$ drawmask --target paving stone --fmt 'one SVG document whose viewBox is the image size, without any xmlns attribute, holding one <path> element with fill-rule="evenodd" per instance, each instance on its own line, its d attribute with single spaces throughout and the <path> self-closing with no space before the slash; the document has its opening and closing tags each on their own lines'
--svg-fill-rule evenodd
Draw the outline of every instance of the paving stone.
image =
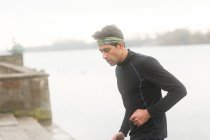
<svg viewBox="0 0 210 140">
<path fill-rule="evenodd" d="M 15 131 L 10 131 L 12 130 L 6 131 L 1 131 L 0 134 L 1 138 L 0 136 L 0 140 L 30 140 L 30 139 L 26 133 L 22 130 L 15 129 Z"/>
<path fill-rule="evenodd" d="M 13 125 L 17 125 L 18 123 L 16 119 L 12 114 L 8 113 L 1 113 L 0 116 L 0 127 L 3 126 Z"/>
<path fill-rule="evenodd" d="M 40 124 L 37 120 L 31 117 L 23 117 L 17 118 L 15 117 L 11 114 L 0 114 L 0 140 L 75 140 L 71 136 L 56 125 L 52 123 L 45 123 Z"/>
<path fill-rule="evenodd" d="M 30 140 L 30 139 L 27 134 L 26 134 L 24 130 L 20 129 L 18 125 L 19 124 L 16 119 L 12 114 L 0 114 L 0 140 Z"/>
<path fill-rule="evenodd" d="M 72 137 L 67 133 L 55 124 L 50 124 L 52 125 L 44 126 L 49 133 L 51 134 L 52 138 L 52 140 L 74 140 L 74 138 Z"/>
<path fill-rule="evenodd" d="M 51 140 L 52 138 L 50 134 L 34 119 L 29 117 L 25 117 L 23 118 L 19 118 L 18 120 L 20 128 L 25 131 L 25 133 L 29 136 L 30 140 Z"/>
</svg>

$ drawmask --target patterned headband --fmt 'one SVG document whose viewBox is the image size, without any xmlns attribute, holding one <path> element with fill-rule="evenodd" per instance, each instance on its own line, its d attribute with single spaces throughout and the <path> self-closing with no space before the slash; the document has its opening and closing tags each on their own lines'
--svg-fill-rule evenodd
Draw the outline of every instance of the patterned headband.
<svg viewBox="0 0 210 140">
<path fill-rule="evenodd" d="M 118 43 L 122 41 L 123 41 L 123 39 L 115 37 L 105 37 L 105 38 L 97 40 L 97 43 L 99 46 L 104 45 L 110 45 Z"/>
</svg>

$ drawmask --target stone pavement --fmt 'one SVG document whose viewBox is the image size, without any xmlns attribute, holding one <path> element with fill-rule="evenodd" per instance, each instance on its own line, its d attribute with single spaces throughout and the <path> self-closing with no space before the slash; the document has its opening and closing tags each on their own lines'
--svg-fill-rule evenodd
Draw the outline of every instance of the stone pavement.
<svg viewBox="0 0 210 140">
<path fill-rule="evenodd" d="M 42 125 L 35 119 L 31 117 L 25 117 L 17 118 L 10 114 L 1 113 L 0 116 L 0 140 L 74 140 L 71 136 L 58 127 L 57 125 L 53 124 L 49 123 L 51 124 L 43 123 Z"/>
</svg>

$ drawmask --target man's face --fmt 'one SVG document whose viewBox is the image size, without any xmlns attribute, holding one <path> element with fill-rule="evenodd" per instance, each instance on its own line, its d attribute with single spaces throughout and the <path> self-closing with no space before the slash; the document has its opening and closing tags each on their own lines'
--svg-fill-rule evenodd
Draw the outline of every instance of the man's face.
<svg viewBox="0 0 210 140">
<path fill-rule="evenodd" d="M 121 62 L 122 49 L 121 48 L 118 44 L 117 47 L 116 47 L 112 45 L 101 45 L 103 46 L 99 46 L 99 49 L 102 54 L 103 54 L 103 58 L 112 66 L 113 66 L 119 63 L 120 62 Z"/>
</svg>

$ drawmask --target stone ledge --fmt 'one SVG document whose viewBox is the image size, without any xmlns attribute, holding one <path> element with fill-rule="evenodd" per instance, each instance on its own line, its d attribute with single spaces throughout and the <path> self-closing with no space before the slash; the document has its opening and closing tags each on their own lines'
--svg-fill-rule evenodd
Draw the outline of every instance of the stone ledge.
<svg viewBox="0 0 210 140">
<path fill-rule="evenodd" d="M 49 75 L 45 73 L 42 71 L 36 71 L 35 69 L 31 69 L 23 66 L 1 62 L 0 63 L 0 91 L 1 89 L 0 96 L 1 96 L 0 101 L 0 112 L 9 112 L 13 113 L 17 116 L 32 116 L 39 120 L 40 120 L 52 119 L 51 108 L 49 90 L 48 83 L 48 79 L 47 79 Z"/>
<path fill-rule="evenodd" d="M 12 71 L 14 71 L 9 73 L 0 74 L 0 80 L 6 79 L 17 78 L 28 78 L 33 77 L 46 76 L 50 76 L 42 71 L 36 71 L 36 70 L 21 66 L 7 63 L 1 62 L 0 63 L 0 68 L 9 69 Z"/>
</svg>

